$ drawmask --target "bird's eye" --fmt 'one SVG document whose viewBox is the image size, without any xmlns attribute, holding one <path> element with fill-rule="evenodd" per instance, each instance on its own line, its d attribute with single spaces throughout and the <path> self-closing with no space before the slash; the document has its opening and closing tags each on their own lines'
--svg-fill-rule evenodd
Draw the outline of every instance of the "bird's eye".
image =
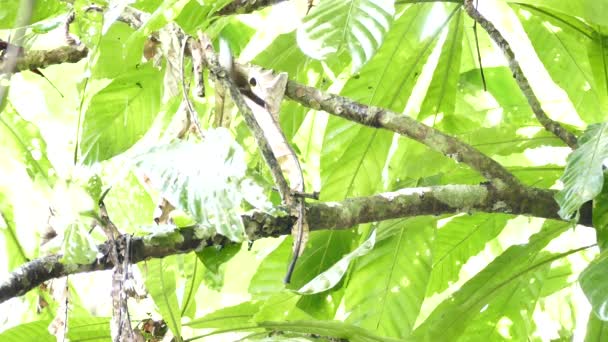
<svg viewBox="0 0 608 342">
<path fill-rule="evenodd" d="M 257 84 L 257 82 L 255 78 L 253 77 L 251 78 L 250 78 L 249 82 L 250 86 L 251 86 L 255 87 Z"/>
</svg>

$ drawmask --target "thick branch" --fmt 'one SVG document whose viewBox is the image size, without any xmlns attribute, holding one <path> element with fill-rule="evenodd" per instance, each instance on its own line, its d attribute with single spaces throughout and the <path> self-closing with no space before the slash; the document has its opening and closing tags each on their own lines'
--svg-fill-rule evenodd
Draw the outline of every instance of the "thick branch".
<svg viewBox="0 0 608 342">
<path fill-rule="evenodd" d="M 509 64 L 510 68 L 517 83 L 528 102 L 538 121 L 544 126 L 547 131 L 551 132 L 567 144 L 570 148 L 575 149 L 577 145 L 577 137 L 560 125 L 560 123 L 549 118 L 542 108 L 540 103 L 515 57 L 514 53 L 507 41 L 491 22 L 486 19 L 475 7 L 472 0 L 464 0 L 464 6 L 468 14 L 472 18 L 482 26 L 493 40 L 502 50 Z"/>
<path fill-rule="evenodd" d="M 557 214 L 558 206 L 554 199 L 554 191 L 527 187 L 523 192 L 510 189 L 499 190 L 489 185 L 447 185 L 442 186 L 405 189 L 367 197 L 351 198 L 341 202 L 331 202 L 308 204 L 306 216 L 311 230 L 332 229 L 348 229 L 358 224 L 398 218 L 403 218 L 424 215 L 438 215 L 465 212 L 469 213 L 478 212 L 519 214 L 552 219 L 560 219 Z M 0 303 L 13 297 L 22 295 L 46 281 L 71 274 L 109 269 L 114 266 L 107 257 L 88 265 L 65 265 L 59 262 L 60 255 L 51 255 L 28 262 L 12 273 L 7 280 L 0 284 Z M 142 238 L 132 238 L 131 262 L 136 263 L 152 258 L 160 258 L 175 254 L 184 253 L 211 246 L 224 246 L 232 242 L 219 235 L 206 239 L 197 239 L 194 228 L 185 228 L 178 230 L 182 237 L 172 244 L 159 245 Z M 248 239 L 252 241 L 262 238 L 288 235 L 296 218 L 283 215 L 272 216 L 262 212 L 251 212 L 241 216 Z M 107 243 L 99 246 L 100 251 L 107 255 L 110 247 Z"/>
<path fill-rule="evenodd" d="M 50 65 L 66 63 L 74 63 L 78 62 L 87 56 L 89 50 L 83 45 L 78 46 L 65 46 L 50 50 L 31 50 L 16 58 L 15 70 L 19 71 L 28 70 L 43 69 Z M 11 67 L 6 59 L 0 59 L 0 73 L 11 73 L 10 67 Z"/>
<path fill-rule="evenodd" d="M 384 128 L 409 137 L 424 144 L 432 149 L 440 152 L 458 162 L 464 162 L 473 168 L 498 187 L 505 185 L 517 189 L 524 187 L 514 176 L 501 165 L 475 148 L 457 139 L 415 120 L 408 116 L 381 108 L 362 104 L 344 97 L 324 92 L 313 87 L 306 86 L 290 80 L 287 85 L 286 95 L 293 100 L 313 109 L 320 110 L 375 128 Z"/>
<path fill-rule="evenodd" d="M 286 0 L 234 0 L 224 7 L 217 13 L 224 16 L 226 15 L 250 13 L 263 8 L 269 6 L 285 1 Z"/>
</svg>

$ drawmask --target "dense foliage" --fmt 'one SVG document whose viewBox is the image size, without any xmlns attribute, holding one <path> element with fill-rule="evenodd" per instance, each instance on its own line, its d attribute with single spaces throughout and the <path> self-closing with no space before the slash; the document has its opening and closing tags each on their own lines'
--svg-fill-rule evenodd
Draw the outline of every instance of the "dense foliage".
<svg viewBox="0 0 608 342">
<path fill-rule="evenodd" d="M 0 316 L 2 341 L 43 340 L 110 340 L 112 305 L 110 263 L 102 229 L 90 230 L 92 219 L 103 223 L 107 213 L 120 232 L 134 235 L 135 284 L 146 289 L 145 299 L 129 299 L 130 322 L 151 341 L 172 335 L 176 340 L 210 339 L 395 341 L 400 340 L 601 340 L 608 325 L 607 193 L 603 186 L 608 149 L 608 3 L 592 0 L 480 0 L 478 17 L 472 1 L 344 0 L 292 1 L 268 5 L 264 1 L 192 0 L 70 1 L 7 1 L 0 6 L 0 37 L 4 43 L 0 63 L 0 229 L 1 253 Z M 303 169 L 307 192 L 319 191 L 319 199 L 306 198 L 310 234 L 290 284 L 282 283 L 293 251 L 289 228 L 294 222 L 277 191 L 276 180 L 229 89 L 221 89 L 211 62 L 203 71 L 204 97 L 197 91 L 198 67 L 194 42 L 202 43 L 200 32 L 209 37 L 218 51 L 223 39 L 240 61 L 287 74 L 288 82 L 278 120 Z M 225 94 L 224 122 L 218 126 L 218 97 Z M 48 256 L 64 267 L 56 274 Z"/>
</svg>

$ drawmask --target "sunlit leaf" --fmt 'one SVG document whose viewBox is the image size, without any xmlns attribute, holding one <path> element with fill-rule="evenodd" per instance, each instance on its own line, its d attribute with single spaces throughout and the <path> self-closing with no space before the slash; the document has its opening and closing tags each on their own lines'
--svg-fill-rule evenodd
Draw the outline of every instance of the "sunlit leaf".
<svg viewBox="0 0 608 342">
<path fill-rule="evenodd" d="M 499 321 L 505 316 L 517 330 L 511 330 L 513 338 L 520 339 L 529 335 L 534 327 L 528 324 L 533 321 L 532 315 L 541 295 L 545 295 L 544 286 L 551 286 L 552 290 L 568 286 L 567 277 L 550 278 L 552 263 L 561 260 L 569 255 L 580 251 L 580 249 L 575 249 L 562 253 L 551 253 L 542 250 L 547 244 L 568 229 L 568 224 L 561 222 L 546 222 L 542 230 L 529 238 L 529 243 L 511 246 L 474 277 L 466 283 L 457 291 L 438 305 L 426 320 L 416 329 L 411 337 L 417 339 L 434 339 L 448 336 L 455 339 L 463 336 L 473 341 L 482 337 L 493 339 L 499 338 Z"/>
<path fill-rule="evenodd" d="M 0 147 L 10 153 L 10 157 L 18 159 L 24 165 L 29 176 L 34 180 L 42 180 L 51 187 L 54 185 L 57 176 L 55 171 L 47 156 L 47 146 L 38 128 L 34 124 L 23 119 L 16 111 L 12 105 L 7 105 L 0 116 Z"/>
<path fill-rule="evenodd" d="M 527 34 L 545 67 L 552 78 L 568 95 L 567 101 L 571 101 L 581 118 L 590 124 L 600 121 L 603 117 L 601 106 L 606 93 L 602 89 L 601 84 L 596 84 L 594 79 L 595 75 L 590 65 L 587 50 L 600 51 L 591 38 L 591 29 L 577 17 L 549 10 L 545 8 L 530 5 L 512 4 Z"/>
<path fill-rule="evenodd" d="M 242 224 L 240 219 L 241 205 L 245 197 L 243 193 L 243 185 L 247 186 L 249 182 L 244 179 L 246 167 L 243 150 L 232 138 L 226 129 L 218 129 L 206 132 L 204 141 L 199 143 L 180 141 L 165 145 L 155 147 L 138 158 L 137 164 L 146 174 L 169 202 L 193 216 L 203 227 L 213 230 L 235 241 L 242 241 L 244 235 Z M 256 190 L 260 192 L 258 197 L 262 196 L 262 188 L 249 188 L 247 196 L 252 196 L 252 191 Z"/>
<path fill-rule="evenodd" d="M 559 215 L 565 219 L 569 219 L 580 207 L 584 203 L 592 199 L 600 193 L 603 186 L 603 166 L 607 164 L 608 152 L 608 123 L 590 125 L 579 140 L 579 147 L 568 156 L 566 169 L 561 179 L 564 185 L 564 187 L 555 197 L 560 206 Z"/>
<path fill-rule="evenodd" d="M 68 264 L 89 264 L 96 260 L 98 252 L 96 243 L 87 230 L 87 226 L 81 223 L 72 223 L 65 229 L 62 251 L 62 262 Z"/>
<path fill-rule="evenodd" d="M 299 47 L 308 55 L 317 59 L 324 59 L 329 55 L 336 54 L 347 48 L 352 57 L 352 71 L 357 70 L 370 59 L 381 44 L 390 27 L 395 10 L 393 1 L 387 0 L 326 0 L 319 3 L 304 20 L 303 24 L 298 30 L 297 38 Z"/>
<path fill-rule="evenodd" d="M 13 207 L 7 197 L 0 191 L 0 232 L 4 237 L 5 255 L 6 257 L 7 269 L 11 271 L 23 263 L 27 260 L 27 256 L 24 251 L 22 246 L 18 239 L 16 228 L 17 228 L 14 219 Z"/>
<path fill-rule="evenodd" d="M 594 312 L 602 321 L 608 321 L 608 252 L 604 251 L 599 255 L 598 259 L 589 265 L 581 275 L 579 281 L 582 289 L 592 306 Z"/>
<path fill-rule="evenodd" d="M 141 270 L 145 281 L 145 286 L 168 326 L 175 336 L 180 336 L 181 330 L 181 311 L 178 303 L 176 291 L 176 277 L 175 270 L 176 256 L 172 256 L 162 259 L 155 259 L 149 260 L 146 264 L 145 271 Z"/>
<path fill-rule="evenodd" d="M 252 321 L 253 316 L 260 310 L 261 304 L 260 302 L 249 301 L 233 306 L 222 308 L 203 317 L 195 319 L 183 325 L 195 328 L 208 328 L 229 329 L 234 327 L 238 327 Z"/>
<path fill-rule="evenodd" d="M 449 287 L 450 283 L 456 282 L 462 267 L 470 257 L 479 253 L 486 245 L 490 241 L 496 237 L 503 229 L 509 217 L 508 215 L 488 214 L 489 215 L 479 214 L 472 217 L 464 216 L 457 217 L 452 219 L 438 230 L 432 251 L 433 255 L 433 268 L 427 290 L 427 295 L 442 291 Z"/>
<path fill-rule="evenodd" d="M 162 74 L 149 63 L 135 70 L 126 73 L 114 79 L 111 83 L 98 93 L 93 96 L 84 117 L 81 144 L 80 148 L 84 163 L 89 164 L 105 160 L 125 151 L 143 137 L 159 112 L 162 95 Z"/>
<path fill-rule="evenodd" d="M 382 222 L 378 228 L 378 240 L 373 250 L 368 254 L 357 259 L 345 292 L 344 300 L 346 304 L 346 310 L 350 312 L 346 322 L 360 326 L 381 335 L 399 338 L 407 336 L 413 327 L 420 310 L 425 294 L 430 274 L 432 256 L 430 250 L 434 233 L 434 219 L 425 217 L 408 220 L 394 220 Z"/>
</svg>

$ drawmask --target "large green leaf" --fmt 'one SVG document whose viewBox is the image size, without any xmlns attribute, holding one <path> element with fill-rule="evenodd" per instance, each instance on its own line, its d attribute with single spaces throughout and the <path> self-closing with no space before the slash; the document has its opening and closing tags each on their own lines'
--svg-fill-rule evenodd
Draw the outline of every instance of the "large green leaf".
<svg viewBox="0 0 608 342">
<path fill-rule="evenodd" d="M 282 335 L 288 332 L 294 332 L 301 333 L 305 336 L 314 334 L 316 341 L 319 337 L 340 338 L 346 339 L 349 341 L 379 341 L 394 342 L 398 340 L 375 335 L 366 330 L 356 326 L 337 321 L 305 320 L 278 321 L 264 320 L 258 321 L 253 318 L 260 309 L 260 303 L 254 302 L 245 302 L 238 305 L 221 309 L 200 318 L 195 319 L 184 325 L 196 328 L 214 328 L 218 331 L 199 337 L 206 337 L 220 333 L 224 333 L 232 331 L 255 331 L 263 329 L 273 331 L 281 331 Z"/>
<path fill-rule="evenodd" d="M 320 274 L 296 291 L 301 294 L 313 294 L 325 291 L 330 289 L 337 285 L 337 284 L 345 274 L 351 262 L 356 258 L 364 255 L 370 252 L 375 243 L 375 229 L 369 238 L 352 252 L 346 255 L 324 272 Z"/>
<path fill-rule="evenodd" d="M 354 77 L 349 80 L 344 87 L 342 94 L 366 104 L 377 105 L 397 111 L 402 111 L 422 68 L 426 62 L 440 31 L 447 23 L 447 19 L 431 35 L 423 36 L 423 27 L 429 16 L 431 8 L 427 3 L 409 7 L 401 17 L 396 20 L 385 42 L 375 57 Z M 369 128 L 356 123 L 331 116 L 327 124 L 321 158 L 322 200 L 341 200 L 347 197 L 369 195 L 381 191 L 385 188 L 380 178 L 388 158 L 393 134 L 386 131 Z M 394 63 L 397 59 L 403 63 Z"/>
<path fill-rule="evenodd" d="M 108 159 L 126 150 L 143 137 L 159 112 L 162 95 L 162 73 L 151 65 L 147 63 L 116 78 L 107 86 L 92 97 L 84 117 L 83 128 L 80 149 L 84 164 L 90 164 Z"/>
<path fill-rule="evenodd" d="M 603 251 L 596 260 L 587 267 L 581 275 L 579 281 L 582 289 L 592 306 L 594 312 L 602 321 L 608 321 L 608 251 Z"/>
<path fill-rule="evenodd" d="M 546 9 L 570 16 L 583 18 L 587 21 L 596 24 L 608 26 L 608 4 L 602 1 L 588 0 L 571 1 L 569 0 L 507 0 L 510 2 L 523 3 Z"/>
<path fill-rule="evenodd" d="M 583 341 L 590 342 L 601 342 L 608 334 L 608 323 L 601 320 L 592 312 L 589 315 L 589 319 L 587 325 L 585 340 Z"/>
<path fill-rule="evenodd" d="M 183 267 L 182 267 L 186 281 L 184 286 L 184 290 L 181 302 L 181 316 L 193 318 L 196 313 L 197 309 L 196 293 L 200 285 L 203 281 L 206 270 L 199 258 L 195 253 L 190 253 L 184 256 Z"/>
<path fill-rule="evenodd" d="M 591 65 L 591 70 L 595 81 L 594 83 L 601 106 L 600 110 L 596 111 L 597 121 L 604 120 L 606 115 L 608 112 L 608 34 L 608 29 L 600 30 L 598 31 L 594 31 L 592 35 L 592 39 L 589 43 L 587 50 L 589 62 Z"/>
<path fill-rule="evenodd" d="M 347 48 L 351 55 L 353 72 L 369 61 L 381 44 L 389 29 L 395 12 L 394 1 L 386 0 L 327 0 L 321 2 L 305 17 L 302 25 L 298 28 L 297 35 L 298 44 L 304 53 L 316 59 L 324 59 L 333 54 L 338 54 Z"/>
<path fill-rule="evenodd" d="M 459 79 L 461 58 L 463 44 L 462 41 L 464 26 L 463 17 L 463 12 L 459 9 L 457 14 L 453 16 L 447 29 L 447 37 L 443 43 L 437 66 L 434 71 L 432 79 L 421 107 L 417 119 L 422 120 L 428 116 L 433 114 L 452 115 L 455 108 L 455 100 L 458 88 L 457 85 Z"/>
<path fill-rule="evenodd" d="M 479 253 L 486 245 L 490 241 L 496 237 L 503 229 L 509 217 L 507 215 L 491 214 L 477 214 L 473 216 L 460 216 L 452 219 L 438 230 L 436 236 L 432 250 L 433 258 L 432 271 L 427 290 L 427 296 L 440 292 L 448 288 L 449 284 L 457 281 L 460 271 L 469 258 Z"/>
<path fill-rule="evenodd" d="M 171 256 L 161 259 L 153 259 L 146 262 L 145 273 L 142 269 L 146 288 L 167 325 L 175 336 L 180 336 L 181 332 L 181 311 L 178 302 L 176 290 L 176 276 L 175 272 L 177 256 Z"/>
<path fill-rule="evenodd" d="M 16 229 L 17 228 L 14 219 L 13 207 L 5 194 L 0 191 L 0 231 L 3 235 L 5 258 L 7 265 L 7 270 L 12 271 L 18 266 L 27 261 L 28 258 L 20 242 L 19 241 Z"/>
<path fill-rule="evenodd" d="M 378 226 L 378 240 L 374 249 L 368 254 L 358 259 L 349 281 L 344 298 L 346 309 L 351 312 L 346 321 L 382 335 L 401 338 L 409 335 L 419 313 L 424 297 L 431 270 L 432 256 L 430 250 L 434 234 L 434 218 L 421 217 L 417 219 L 385 221 Z"/>
<path fill-rule="evenodd" d="M 48 332 L 48 327 L 52 320 L 40 320 L 42 321 L 37 321 L 21 324 L 6 330 L 0 333 L 0 338 L 2 341 L 15 342 L 34 340 L 42 342 L 45 341 L 51 342 L 56 341 L 56 338 Z"/>
<path fill-rule="evenodd" d="M 225 330 L 226 329 L 237 328 L 252 322 L 253 317 L 260 309 L 262 304 L 260 302 L 251 301 L 247 302 L 244 302 L 234 306 L 222 308 L 204 316 L 199 318 L 196 318 L 189 322 L 183 325 L 195 328 L 213 328 Z"/>
<path fill-rule="evenodd" d="M 80 222 L 79 222 L 68 225 L 65 230 L 62 248 L 62 255 L 61 262 L 68 264 L 89 264 L 96 260 L 98 252 L 96 243 L 87 231 L 87 226 Z"/>
<path fill-rule="evenodd" d="M 30 20 L 28 24 L 35 23 L 58 15 L 65 12 L 68 8 L 67 4 L 65 2 L 57 0 L 40 0 L 33 2 L 34 4 Z M 27 6 L 27 2 L 5 0 L 1 2 L 0 11 L 0 28 L 2 30 L 15 28 L 16 21 L 20 13 L 20 7 Z"/>
<path fill-rule="evenodd" d="M 46 143 L 37 127 L 32 123 L 23 119 L 17 112 L 14 107 L 10 104 L 5 107 L 0 116 L 0 150 L 7 154 L 10 158 L 14 158 L 21 162 L 25 167 L 26 171 L 33 181 L 42 181 L 52 188 L 55 183 L 57 175 L 52 165 L 47 157 L 47 148 Z"/>
<path fill-rule="evenodd" d="M 512 5 L 540 59 L 553 80 L 568 94 L 568 99 L 574 105 L 580 117 L 588 123 L 598 122 L 604 117 L 600 106 L 602 97 L 607 96 L 596 85 L 593 72 L 587 56 L 587 47 L 593 44 L 589 28 L 578 18 L 529 5 L 518 5 Z"/>
<path fill-rule="evenodd" d="M 579 147 L 568 156 L 566 169 L 561 179 L 565 187 L 557 193 L 555 197 L 560 206 L 559 216 L 565 219 L 569 219 L 580 207 L 584 203 L 592 199 L 601 192 L 603 185 L 603 165 L 605 165 L 608 157 L 608 123 L 590 125 L 579 140 Z"/>
<path fill-rule="evenodd" d="M 563 275 L 565 270 L 559 269 L 559 277 L 554 276 L 552 263 L 574 253 L 580 252 L 581 248 L 574 249 L 563 253 L 552 253 L 541 250 L 550 242 L 569 228 L 567 223 L 547 221 L 539 233 L 532 236 L 526 244 L 511 246 L 479 273 L 465 284 L 456 292 L 437 306 L 431 314 L 414 332 L 412 337 L 425 340 L 460 339 L 474 341 L 483 338 L 493 340 L 502 338 L 499 321 L 506 318 L 511 322 L 508 333 L 516 340 L 523 339 L 530 335 L 534 328 L 532 315 L 540 298 L 555 290 L 568 286 L 568 277 Z M 551 291 L 547 291 L 546 287 L 550 287 Z"/>
</svg>

